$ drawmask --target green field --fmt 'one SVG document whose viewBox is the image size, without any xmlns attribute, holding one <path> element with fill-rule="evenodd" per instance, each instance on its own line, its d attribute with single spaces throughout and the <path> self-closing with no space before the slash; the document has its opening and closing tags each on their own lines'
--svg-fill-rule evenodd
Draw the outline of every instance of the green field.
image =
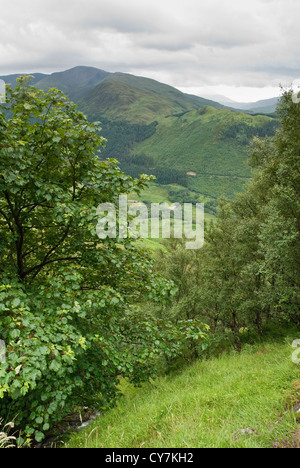
<svg viewBox="0 0 300 468">
<path fill-rule="evenodd" d="M 120 383 L 124 395 L 116 407 L 103 414 L 88 428 L 72 435 L 66 446 L 70 447 L 107 448 L 161 447 L 180 448 L 191 447 L 224 448 L 271 448 L 276 440 L 293 439 L 292 433 L 298 429 L 294 414 L 286 405 L 287 399 L 291 392 L 293 383 L 299 376 L 299 368 L 291 361 L 291 338 L 284 343 L 247 346 L 240 355 L 233 352 L 210 360 L 197 362 L 192 366 L 181 372 L 161 378 L 140 388 L 135 388 L 125 382 Z"/>
<path fill-rule="evenodd" d="M 205 196 L 176 185 L 168 185 L 164 186 L 153 182 L 139 195 L 132 193 L 128 196 L 128 200 L 143 202 L 147 205 L 149 216 L 150 216 L 151 211 L 150 207 L 152 203 L 158 203 L 160 204 L 165 203 L 170 206 L 176 203 L 180 203 L 183 207 L 183 203 L 193 203 L 194 207 L 196 202 L 203 203 L 209 202 L 211 199 Z M 137 244 L 151 251 L 156 251 L 160 249 L 164 249 L 164 244 L 165 242 L 161 235 L 159 239 L 153 239 L 150 235 L 148 239 L 140 239 Z M 215 215 L 205 209 L 205 222 L 213 221 L 216 219 Z M 162 235 L 163 229 L 163 224 L 167 225 L 169 221 L 160 221 L 160 232 Z M 174 221 L 172 213 L 171 215 L 171 236 L 174 228 Z M 193 221 L 195 224 L 195 211 L 193 211 Z M 149 234 L 151 231 L 151 223 L 149 220 Z M 184 196 L 188 197 L 185 200 Z"/>
</svg>

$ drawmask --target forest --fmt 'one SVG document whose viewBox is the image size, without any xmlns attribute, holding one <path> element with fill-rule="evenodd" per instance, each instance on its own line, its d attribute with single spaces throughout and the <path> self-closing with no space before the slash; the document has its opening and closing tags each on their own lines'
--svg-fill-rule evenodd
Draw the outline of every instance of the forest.
<svg viewBox="0 0 300 468">
<path fill-rule="evenodd" d="M 151 252 L 135 239 L 111 238 L 101 240 L 96 236 L 97 208 L 100 203 L 117 203 L 119 195 L 134 192 L 141 196 L 155 175 L 165 184 L 176 183 L 186 187 L 186 174 L 176 167 L 173 171 L 157 165 L 151 173 L 152 159 L 144 155 L 138 163 L 125 152 L 134 137 L 143 139 L 155 134 L 156 125 L 119 125 L 108 128 L 112 139 L 118 132 L 123 152 L 120 164 L 116 159 L 102 157 L 107 139 L 101 136 L 100 122 L 92 123 L 63 93 L 54 88 L 44 91 L 32 86 L 28 77 L 20 77 L 16 87 L 7 89 L 8 101 L 0 109 L 0 338 L 5 345 L 5 358 L 0 360 L 0 421 L 13 423 L 18 432 L 18 438 L 0 443 L 32 446 L 43 441 L 55 426 L 78 408 L 89 407 L 96 411 L 110 411 L 122 397 L 122 384 L 137 388 L 173 373 L 186 372 L 202 361 L 209 368 L 210 360 L 228 351 L 240 355 L 248 347 L 271 339 L 272 345 L 286 336 L 299 336 L 300 318 L 300 178 L 299 165 L 300 143 L 300 106 L 292 101 L 292 90 L 284 90 L 277 112 L 281 125 L 271 122 L 259 132 L 247 133 L 243 125 L 231 128 L 229 138 L 250 145 L 252 175 L 243 191 L 230 199 L 222 198 L 210 207 L 217 216 L 205 225 L 205 244 L 201 250 L 186 250 L 184 239 L 166 239 L 163 249 Z M 125 163 L 138 169 L 145 166 L 147 175 L 127 174 Z"/>
</svg>

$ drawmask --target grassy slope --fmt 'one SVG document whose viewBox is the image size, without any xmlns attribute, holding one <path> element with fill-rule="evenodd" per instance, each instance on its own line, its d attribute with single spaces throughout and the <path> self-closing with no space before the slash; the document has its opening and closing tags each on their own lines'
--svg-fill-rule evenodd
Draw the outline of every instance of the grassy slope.
<svg viewBox="0 0 300 468">
<path fill-rule="evenodd" d="M 162 115 L 172 112 L 174 106 L 168 100 L 150 92 L 138 89 L 124 83 L 112 81 L 108 79 L 102 82 L 97 86 L 85 97 L 80 106 L 87 115 L 93 120 L 102 116 L 111 120 L 120 120 L 132 123 L 138 123 L 147 124 L 154 121 Z M 182 108 L 178 106 L 174 109 L 179 111 Z"/>
<path fill-rule="evenodd" d="M 223 105 L 217 102 L 189 94 L 184 93 L 173 87 L 149 78 L 140 77 L 129 74 L 119 73 L 115 73 L 110 76 L 110 79 L 115 81 L 122 82 L 141 90 L 156 94 L 172 102 L 177 106 L 180 106 L 182 110 L 194 108 L 201 108 L 206 105 L 209 105 L 218 109 L 224 109 Z"/>
<path fill-rule="evenodd" d="M 203 115 L 197 111 L 192 111 L 187 113 L 180 117 L 170 117 L 163 120 L 157 128 L 156 132 L 152 137 L 137 145 L 134 150 L 135 154 L 144 153 L 153 157 L 167 166 L 199 173 L 225 175 L 230 175 L 249 176 L 249 170 L 245 164 L 246 156 L 245 151 L 243 151 L 244 158 L 241 158 L 241 148 L 234 141 L 230 142 L 221 140 L 220 135 L 222 127 L 231 119 L 235 121 L 244 117 L 245 114 L 234 114 L 229 111 L 218 111 L 212 108 L 207 108 L 207 112 Z"/>
<path fill-rule="evenodd" d="M 160 120 L 155 134 L 146 140 L 134 146 L 133 153 L 137 155 L 142 153 L 152 157 L 162 166 L 171 167 L 179 170 L 197 172 L 197 177 L 190 176 L 190 188 L 211 196 L 218 197 L 222 195 L 231 196 L 236 192 L 241 191 L 245 182 L 250 176 L 250 169 L 247 163 L 248 158 L 247 147 L 238 144 L 236 140 L 222 137 L 222 130 L 228 126 L 239 123 L 245 123 L 252 127 L 259 127 L 272 119 L 265 116 L 250 116 L 243 113 L 233 112 L 226 110 L 217 110 L 208 106 L 207 110 L 203 115 L 203 110 L 190 111 L 179 117 L 174 116 Z"/>
<path fill-rule="evenodd" d="M 150 79 L 122 73 L 109 74 L 105 79 L 86 94 L 80 102 L 80 107 L 90 118 L 99 120 L 103 117 L 116 121 L 125 121 L 129 123 L 149 124 L 154 121 L 159 120 L 167 115 L 179 113 L 194 109 L 198 109 L 206 105 L 210 105 L 220 110 L 224 107 L 219 104 L 199 97 L 186 94 L 168 85 Z"/>
<path fill-rule="evenodd" d="M 273 344 L 249 347 L 240 354 L 229 354 L 204 362 L 199 362 L 174 376 L 161 378 L 152 383 L 136 389 L 127 384 L 123 385 L 124 395 L 116 408 L 110 410 L 97 420 L 87 429 L 73 435 L 67 445 L 69 447 L 102 447 L 106 448 L 161 447 L 178 448 L 182 447 L 251 448 L 269 448 L 276 441 L 290 436 L 297 428 L 294 415 L 285 408 L 286 397 L 294 382 L 299 376 L 299 369 L 291 360 L 291 348 L 289 342 L 285 344 Z M 257 433 L 243 435 L 239 430 L 253 428 Z"/>
<path fill-rule="evenodd" d="M 166 203 L 169 205 L 173 204 L 169 197 L 169 189 L 175 189 L 182 190 L 182 187 L 174 185 L 160 185 L 154 182 L 152 182 L 149 186 L 142 191 L 140 195 L 138 195 L 134 192 L 128 195 L 128 200 L 134 200 L 142 202 L 148 205 L 152 203 Z M 151 252 L 160 250 L 161 249 L 165 250 L 165 242 L 163 238 L 157 239 L 142 239 L 137 242 L 142 248 L 146 248 Z M 205 212 L 205 221 L 208 222 L 213 221 L 217 218 L 212 214 Z M 206 197 L 201 197 L 200 195 L 198 202 L 201 203 L 205 203 L 207 201 Z M 148 210 L 150 216 L 150 206 Z M 171 220 L 171 226 L 173 226 L 173 222 Z M 149 231 L 150 233 L 150 226 Z"/>
</svg>

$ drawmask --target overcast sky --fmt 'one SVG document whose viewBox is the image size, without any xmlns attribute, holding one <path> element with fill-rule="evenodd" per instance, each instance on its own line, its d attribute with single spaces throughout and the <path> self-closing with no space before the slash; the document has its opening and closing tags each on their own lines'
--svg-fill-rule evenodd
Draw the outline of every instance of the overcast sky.
<svg viewBox="0 0 300 468">
<path fill-rule="evenodd" d="M 99 0 L 0 0 L 0 75 L 23 72 L 29 73 L 36 72 L 50 73 L 81 65 L 93 66 L 110 72 L 121 71 L 156 79 L 190 93 L 201 95 L 222 94 L 239 101 L 252 101 L 279 95 L 279 84 L 288 85 L 294 80 L 300 78 L 300 0 Z"/>
</svg>

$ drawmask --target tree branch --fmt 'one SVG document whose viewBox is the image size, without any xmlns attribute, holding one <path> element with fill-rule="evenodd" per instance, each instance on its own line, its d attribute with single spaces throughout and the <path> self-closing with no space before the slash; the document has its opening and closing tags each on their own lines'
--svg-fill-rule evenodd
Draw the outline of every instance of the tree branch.
<svg viewBox="0 0 300 468">
<path fill-rule="evenodd" d="M 31 279 L 32 280 L 37 276 L 44 266 L 45 266 L 52 263 L 63 261 L 71 261 L 78 260 L 81 258 L 79 257 L 61 257 L 63 258 L 59 258 L 45 261 L 38 265 L 34 267 L 33 267 L 25 272 L 24 271 L 24 276 L 28 276 L 28 275 L 36 270 L 38 270 L 36 272 Z"/>
</svg>

